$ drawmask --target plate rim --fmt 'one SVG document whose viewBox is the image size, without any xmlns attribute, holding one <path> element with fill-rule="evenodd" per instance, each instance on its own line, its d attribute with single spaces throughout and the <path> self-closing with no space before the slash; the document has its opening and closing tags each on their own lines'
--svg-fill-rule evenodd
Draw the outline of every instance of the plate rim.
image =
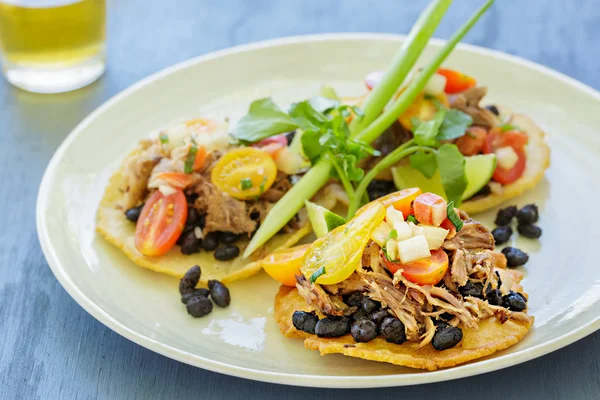
<svg viewBox="0 0 600 400">
<path fill-rule="evenodd" d="M 65 291 L 89 314 L 111 330 L 131 341 L 161 355 L 193 366 L 228 375 L 259 381 L 298 386 L 332 388 L 363 388 L 413 385 L 437 382 L 477 375 L 512 366 L 539 357 L 566 346 L 600 329 L 600 316 L 570 332 L 544 343 L 512 353 L 451 368 L 425 372 L 417 371 L 406 374 L 382 375 L 357 375 L 324 376 L 284 373 L 240 367 L 183 351 L 167 345 L 135 331 L 116 320 L 85 295 L 73 282 L 66 273 L 51 243 L 46 215 L 48 197 L 54 172 L 70 145 L 96 117 L 117 102 L 156 80 L 191 66 L 232 54 L 248 52 L 263 48 L 270 48 L 302 43 L 367 40 L 402 42 L 407 35 L 383 33 L 353 32 L 299 35 L 253 42 L 226 48 L 191 58 L 160 70 L 131 85 L 108 99 L 81 121 L 67 136 L 55 151 L 43 174 L 36 202 L 36 227 L 41 248 L 51 270 Z M 600 92 L 590 86 L 570 77 L 563 73 L 521 57 L 471 44 L 459 43 L 459 49 L 509 61 L 531 69 L 560 81 L 591 96 L 600 102 Z M 445 40 L 433 38 L 429 42 L 437 45 L 444 44 Z"/>
</svg>

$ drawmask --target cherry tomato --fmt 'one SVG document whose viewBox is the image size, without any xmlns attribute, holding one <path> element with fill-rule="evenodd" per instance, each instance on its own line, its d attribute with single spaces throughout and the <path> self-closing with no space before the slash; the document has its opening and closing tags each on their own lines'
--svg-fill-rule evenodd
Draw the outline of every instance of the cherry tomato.
<svg viewBox="0 0 600 400">
<path fill-rule="evenodd" d="M 429 192 L 420 195 L 413 201 L 413 206 L 415 218 L 422 224 L 438 226 L 447 218 L 447 202 L 440 196 Z"/>
<path fill-rule="evenodd" d="M 476 85 L 476 80 L 470 76 L 464 74 L 454 70 L 441 68 L 436 72 L 446 77 L 446 81 L 445 92 L 449 94 L 453 94 L 458 93 L 473 87 Z"/>
<path fill-rule="evenodd" d="M 517 131 L 511 131 L 503 132 L 498 128 L 493 128 L 489 133 L 483 148 L 483 152 L 487 154 L 492 153 L 498 148 L 506 146 L 512 147 L 518 155 L 517 163 L 511 169 L 504 169 L 498 165 L 495 170 L 492 179 L 495 181 L 505 185 L 514 182 L 522 176 L 526 167 L 526 154 L 524 148 L 528 141 L 528 137 L 525 133 Z"/>
<path fill-rule="evenodd" d="M 191 175 L 180 172 L 162 172 L 156 174 L 152 181 L 162 181 L 172 187 L 178 189 L 184 189 L 192 183 L 193 179 Z"/>
<path fill-rule="evenodd" d="M 254 144 L 253 143 L 253 147 L 257 147 L 260 148 L 264 146 L 268 145 L 272 143 L 277 143 L 284 147 L 288 146 L 288 141 L 284 133 L 279 135 L 277 135 L 266 138 Z"/>
<path fill-rule="evenodd" d="M 304 255 L 311 244 L 302 245 L 276 251 L 272 253 L 261 261 L 261 264 L 266 273 L 274 279 L 284 285 L 294 287 L 296 284 L 296 280 L 295 276 L 301 274 L 300 269 Z"/>
<path fill-rule="evenodd" d="M 413 208 L 412 204 L 415 199 L 422 193 L 421 189 L 417 188 L 408 188 L 395 192 L 391 193 L 378 199 L 377 200 L 387 209 L 391 205 L 397 210 L 402 212 L 405 219 L 408 215 L 413 213 Z"/>
<path fill-rule="evenodd" d="M 448 268 L 449 262 L 448 256 L 443 249 L 431 250 L 431 257 L 421 259 L 406 264 L 396 263 L 389 261 L 384 257 L 387 269 L 391 272 L 394 273 L 401 269 L 404 277 L 410 281 L 422 285 L 434 285 L 441 281 L 445 274 Z"/>
<path fill-rule="evenodd" d="M 185 124 L 186 126 L 191 127 L 197 128 L 199 130 L 211 130 L 215 128 L 216 124 L 214 120 L 203 118 L 196 118 L 186 121 Z"/>
<path fill-rule="evenodd" d="M 197 150 L 196 155 L 193 166 L 193 171 L 198 171 L 204 167 L 206 161 L 207 155 L 207 151 L 205 146 L 199 146 Z"/>
<path fill-rule="evenodd" d="M 151 194 L 144 206 L 136 225 L 135 242 L 136 247 L 144 256 L 159 256 L 165 254 L 174 246 L 184 227 L 188 211 L 186 198 L 183 192 L 179 189 L 171 195 L 165 196 L 158 190 Z"/>
<path fill-rule="evenodd" d="M 365 86 L 366 86 L 368 90 L 372 90 L 381 80 L 385 72 L 381 71 L 374 71 L 365 76 L 364 80 Z"/>
<path fill-rule="evenodd" d="M 277 174 L 277 168 L 275 163 L 268 153 L 257 148 L 249 147 L 243 147 L 229 152 L 219 159 L 219 160 L 213 168 L 211 174 L 212 183 L 216 185 L 219 189 L 240 200 L 246 200 L 258 197 L 272 186 Z"/>
<path fill-rule="evenodd" d="M 479 154 L 482 152 L 487 136 L 487 132 L 483 127 L 473 126 L 468 128 L 464 136 L 460 137 L 455 143 L 461 153 L 466 156 L 471 156 Z"/>
<path fill-rule="evenodd" d="M 427 121 L 432 119 L 437 111 L 440 104 L 447 108 L 450 105 L 446 94 L 441 94 L 434 96 L 426 96 L 421 92 L 403 114 L 399 117 L 399 121 L 403 127 L 410 130 L 414 130 L 413 121 L 415 119 L 421 121 Z"/>
<path fill-rule="evenodd" d="M 450 239 L 456 235 L 456 228 L 454 224 L 447 218 L 440 224 L 440 227 L 449 231 L 449 232 L 445 238 Z"/>
</svg>

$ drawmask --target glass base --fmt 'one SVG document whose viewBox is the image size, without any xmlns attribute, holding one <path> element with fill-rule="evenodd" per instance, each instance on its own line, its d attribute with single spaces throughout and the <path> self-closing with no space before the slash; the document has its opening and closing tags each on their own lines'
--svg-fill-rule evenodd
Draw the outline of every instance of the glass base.
<svg viewBox="0 0 600 400">
<path fill-rule="evenodd" d="M 42 65 L 24 65 L 12 63 L 5 59 L 3 67 L 6 78 L 10 83 L 17 87 L 30 92 L 39 93 L 58 93 L 70 91 L 81 88 L 92 83 L 100 77 L 105 70 L 105 63 L 104 56 L 98 55 L 81 63 L 73 65 L 61 67 L 50 65 L 46 66 Z"/>
</svg>

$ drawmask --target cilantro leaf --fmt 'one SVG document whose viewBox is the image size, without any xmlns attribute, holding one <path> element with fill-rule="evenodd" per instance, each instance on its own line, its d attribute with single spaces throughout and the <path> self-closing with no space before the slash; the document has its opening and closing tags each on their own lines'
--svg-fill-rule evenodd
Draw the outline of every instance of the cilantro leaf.
<svg viewBox="0 0 600 400">
<path fill-rule="evenodd" d="M 421 172 L 427 179 L 431 179 L 437 170 L 437 166 L 436 155 L 432 152 L 422 152 L 420 151 L 415 153 L 410 156 L 410 166 L 415 169 Z"/>
<path fill-rule="evenodd" d="M 289 111 L 289 115 L 296 124 L 301 128 L 305 130 L 314 130 L 319 131 L 323 125 L 327 123 L 329 120 L 326 115 L 315 109 L 310 102 L 310 100 L 304 101 L 292 104 Z"/>
<path fill-rule="evenodd" d="M 163 132 L 159 135 L 159 137 L 161 144 L 166 144 L 170 141 L 169 140 L 168 134 L 167 134 Z"/>
<path fill-rule="evenodd" d="M 446 112 L 445 110 L 439 110 L 434 115 L 433 119 L 426 121 L 420 123 L 414 132 L 414 138 L 417 144 L 422 146 L 426 146 L 435 147 L 439 146 L 439 142 L 436 138 L 438 134 L 441 125 L 444 119 Z"/>
<path fill-rule="evenodd" d="M 242 190 L 246 190 L 252 188 L 253 186 L 252 182 L 250 178 L 242 178 L 240 182 L 240 186 Z"/>
<path fill-rule="evenodd" d="M 451 140 L 456 139 L 464 135 L 468 127 L 472 125 L 473 121 L 471 116 L 463 112 L 456 109 L 449 109 L 446 113 L 443 121 L 440 127 L 437 137 L 438 140 Z"/>
<path fill-rule="evenodd" d="M 437 162 L 443 187 L 449 201 L 453 201 L 458 206 L 461 202 L 462 196 L 467 186 L 467 179 L 465 171 L 465 159 L 458 149 L 456 145 L 452 144 L 444 144 L 437 150 L 436 154 Z"/>
<path fill-rule="evenodd" d="M 329 98 L 321 96 L 314 96 L 307 101 L 312 107 L 312 108 L 321 113 L 325 113 L 339 106 L 339 101 Z"/>
<path fill-rule="evenodd" d="M 291 131 L 298 128 L 298 124 L 276 104 L 275 104 L 271 98 L 262 98 L 251 103 L 248 114 L 241 118 L 232 129 L 231 134 L 234 138 L 243 143 L 254 143 L 274 135 Z"/>
<path fill-rule="evenodd" d="M 435 96 L 428 94 L 427 94 L 423 97 L 427 100 L 431 101 L 437 110 L 447 110 L 446 106 Z"/>
</svg>

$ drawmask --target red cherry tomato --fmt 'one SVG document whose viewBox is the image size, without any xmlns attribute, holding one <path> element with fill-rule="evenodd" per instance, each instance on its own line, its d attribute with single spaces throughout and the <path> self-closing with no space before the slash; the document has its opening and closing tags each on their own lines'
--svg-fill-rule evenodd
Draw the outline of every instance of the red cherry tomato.
<svg viewBox="0 0 600 400">
<path fill-rule="evenodd" d="M 157 189 L 148 199 L 145 204 L 136 225 L 135 242 L 136 247 L 144 256 L 159 256 L 165 254 L 174 246 L 184 227 L 188 211 L 186 198 L 182 190 L 178 190 L 169 196 L 165 196 Z"/>
<path fill-rule="evenodd" d="M 455 143 L 461 153 L 466 156 L 471 156 L 476 155 L 481 153 L 487 137 L 487 132 L 484 128 L 476 126 L 468 127 L 466 134 L 458 139 Z"/>
<path fill-rule="evenodd" d="M 437 73 L 442 75 L 446 77 L 446 81 L 445 92 L 449 94 L 453 94 L 461 92 L 475 86 L 476 84 L 476 80 L 469 76 L 457 71 L 449 69 L 439 68 Z"/>
<path fill-rule="evenodd" d="M 495 181 L 504 185 L 512 183 L 522 176 L 526 167 L 526 154 L 524 148 L 528 141 L 528 137 L 525 133 L 515 130 L 503 132 L 498 128 L 493 128 L 488 134 L 483 147 L 483 152 L 487 154 L 495 152 L 497 148 L 508 146 L 512 147 L 518 155 L 517 163 L 511 168 L 507 169 L 497 166 L 492 178 Z"/>
<path fill-rule="evenodd" d="M 404 277 L 410 281 L 422 285 L 435 285 L 443 278 L 448 268 L 449 262 L 448 256 L 443 249 L 432 250 L 430 257 L 414 261 L 406 264 L 396 263 L 389 261 L 384 257 L 386 267 L 390 272 L 394 273 L 401 269 Z"/>
</svg>

